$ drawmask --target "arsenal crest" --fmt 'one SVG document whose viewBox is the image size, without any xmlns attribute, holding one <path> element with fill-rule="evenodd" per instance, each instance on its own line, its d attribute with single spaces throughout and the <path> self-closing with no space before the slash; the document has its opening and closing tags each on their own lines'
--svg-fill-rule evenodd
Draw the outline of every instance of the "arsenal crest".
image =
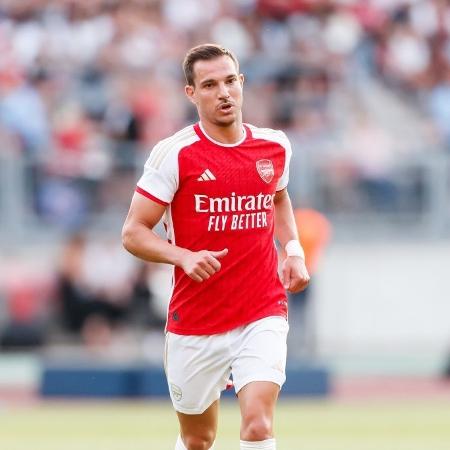
<svg viewBox="0 0 450 450">
<path fill-rule="evenodd" d="M 256 163 L 256 167 L 258 172 L 260 176 L 264 182 L 269 183 L 272 181 L 274 174 L 274 169 L 272 161 L 267 159 L 262 159 L 264 160 L 258 160 Z"/>
</svg>

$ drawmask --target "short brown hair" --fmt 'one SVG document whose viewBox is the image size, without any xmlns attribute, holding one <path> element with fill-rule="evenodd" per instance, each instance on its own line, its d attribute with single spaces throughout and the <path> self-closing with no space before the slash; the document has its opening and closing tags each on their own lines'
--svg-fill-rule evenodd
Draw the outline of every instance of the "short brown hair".
<svg viewBox="0 0 450 450">
<path fill-rule="evenodd" d="M 209 60 L 217 58 L 225 55 L 230 57 L 236 66 L 237 70 L 239 68 L 239 64 L 237 59 L 235 55 L 229 50 L 219 45 L 215 44 L 204 44 L 191 48 L 187 53 L 184 59 L 183 64 L 183 69 L 187 84 L 194 87 L 194 73 L 193 68 L 196 61 L 203 60 Z"/>
</svg>

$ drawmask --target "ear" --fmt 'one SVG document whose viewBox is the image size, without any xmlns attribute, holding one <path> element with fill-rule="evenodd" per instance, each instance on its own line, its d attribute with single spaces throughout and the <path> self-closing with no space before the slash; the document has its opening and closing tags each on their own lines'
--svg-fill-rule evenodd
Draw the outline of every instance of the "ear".
<svg viewBox="0 0 450 450">
<path fill-rule="evenodd" d="M 243 86 L 245 79 L 244 75 L 241 73 L 240 75 L 239 73 L 239 78 L 241 86 Z"/>
<path fill-rule="evenodd" d="M 193 86 L 190 85 L 186 85 L 185 88 L 185 93 L 189 100 L 194 104 L 196 104 L 196 102 L 194 96 L 195 91 Z"/>
</svg>

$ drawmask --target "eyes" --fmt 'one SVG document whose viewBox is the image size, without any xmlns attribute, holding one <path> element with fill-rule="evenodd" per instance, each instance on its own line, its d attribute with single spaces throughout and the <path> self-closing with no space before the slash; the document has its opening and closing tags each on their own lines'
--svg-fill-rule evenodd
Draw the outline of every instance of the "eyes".
<svg viewBox="0 0 450 450">
<path fill-rule="evenodd" d="M 215 81 L 208 81 L 202 84 L 202 88 L 207 89 L 211 89 L 217 85 L 219 83 Z M 225 80 L 225 84 L 230 86 L 236 83 L 238 79 L 236 76 L 235 76 L 228 78 Z"/>
</svg>

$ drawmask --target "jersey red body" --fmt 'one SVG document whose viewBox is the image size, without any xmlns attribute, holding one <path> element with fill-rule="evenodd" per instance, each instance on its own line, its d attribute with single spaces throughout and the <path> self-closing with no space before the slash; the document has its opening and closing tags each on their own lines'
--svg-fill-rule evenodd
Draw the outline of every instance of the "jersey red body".
<svg viewBox="0 0 450 450">
<path fill-rule="evenodd" d="M 276 192 L 285 188 L 288 181 L 288 168 L 291 151 L 289 142 L 283 132 L 244 125 L 245 135 L 241 141 L 233 145 L 224 145 L 214 141 L 205 134 L 200 124 L 188 127 L 156 145 L 146 163 L 144 173 L 138 183 L 137 191 L 153 200 L 167 206 L 164 221 L 170 242 L 193 251 L 228 249 L 228 254 L 221 259 L 222 268 L 209 279 L 198 283 L 189 278 L 181 268 L 174 267 L 173 293 L 168 307 L 167 330 L 179 334 L 207 335 L 221 333 L 267 316 L 287 316 L 287 298 L 278 275 L 278 258 L 274 240 L 274 206 L 273 199 Z"/>
</svg>

